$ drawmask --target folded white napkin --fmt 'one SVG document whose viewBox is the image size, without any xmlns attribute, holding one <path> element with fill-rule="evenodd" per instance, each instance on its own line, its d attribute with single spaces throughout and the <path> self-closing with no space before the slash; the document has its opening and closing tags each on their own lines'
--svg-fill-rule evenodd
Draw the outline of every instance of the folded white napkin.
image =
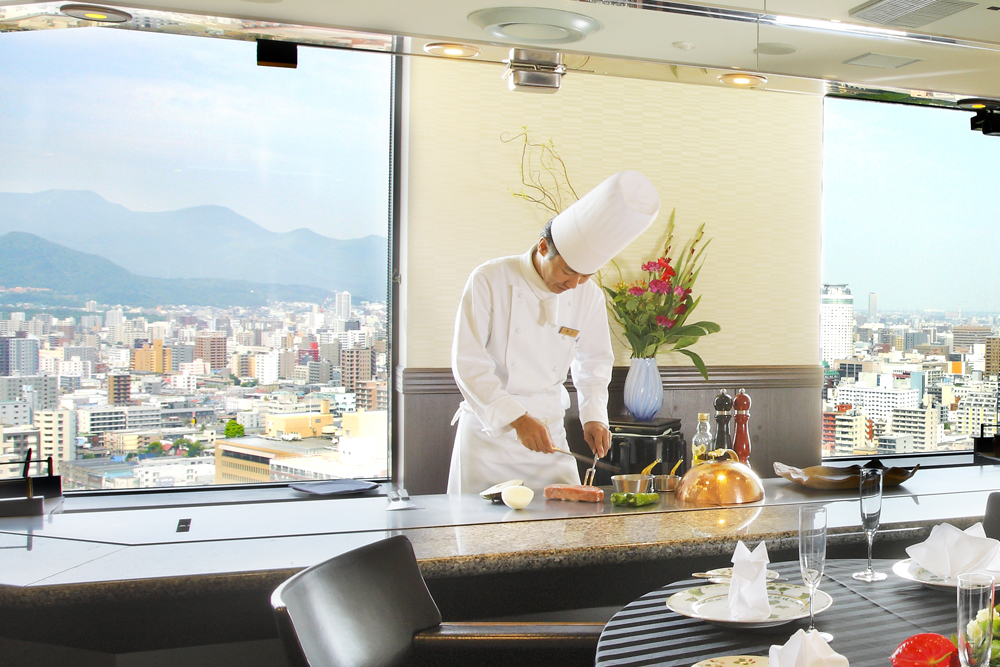
<svg viewBox="0 0 1000 667">
<path fill-rule="evenodd" d="M 767 590 L 766 571 L 769 560 L 765 543 L 763 541 L 751 552 L 742 541 L 739 541 L 732 559 L 733 566 L 728 598 L 728 603 L 731 615 L 734 620 L 761 620 L 771 616 Z"/>
<path fill-rule="evenodd" d="M 906 548 L 906 552 L 916 564 L 938 576 L 953 578 L 961 573 L 993 570 L 999 567 L 1000 541 L 986 537 L 980 522 L 963 531 L 945 522 L 933 527 L 929 536 L 925 541 Z"/>
<path fill-rule="evenodd" d="M 769 653 L 768 667 L 849 667 L 849 662 L 847 658 L 835 652 L 817 631 L 807 633 L 799 628 L 783 646 L 771 645 Z"/>
</svg>

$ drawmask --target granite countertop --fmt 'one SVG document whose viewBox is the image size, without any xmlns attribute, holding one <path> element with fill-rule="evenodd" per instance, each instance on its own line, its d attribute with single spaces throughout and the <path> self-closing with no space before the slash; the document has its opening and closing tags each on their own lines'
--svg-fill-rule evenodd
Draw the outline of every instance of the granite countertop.
<svg viewBox="0 0 1000 667">
<path fill-rule="evenodd" d="M 42 605 L 75 599 L 136 597 L 196 583 L 201 589 L 273 586 L 297 570 L 396 533 L 410 538 L 425 577 L 431 579 L 501 572 L 524 572 L 576 566 L 644 561 L 730 552 L 738 540 L 767 540 L 771 549 L 796 547 L 799 505 L 820 502 L 827 505 L 830 543 L 862 541 L 856 495 L 848 491 L 813 491 L 782 480 L 766 480 L 766 499 L 761 503 L 724 508 L 691 508 L 668 497 L 659 505 L 628 509 L 537 499 L 524 512 L 489 504 L 475 496 L 425 496 L 412 499 L 424 509 L 385 513 L 386 500 L 380 497 L 299 502 L 266 502 L 104 509 L 67 497 L 64 513 L 35 519 L 0 519 L 0 604 Z M 920 541 L 934 525 L 946 520 L 963 528 L 982 518 L 989 492 L 1000 487 L 1000 467 L 969 467 L 921 472 L 903 486 L 887 490 L 883 504 L 881 533 L 892 533 L 896 539 Z M 192 518 L 192 529 L 186 533 L 175 532 L 179 518 Z"/>
</svg>

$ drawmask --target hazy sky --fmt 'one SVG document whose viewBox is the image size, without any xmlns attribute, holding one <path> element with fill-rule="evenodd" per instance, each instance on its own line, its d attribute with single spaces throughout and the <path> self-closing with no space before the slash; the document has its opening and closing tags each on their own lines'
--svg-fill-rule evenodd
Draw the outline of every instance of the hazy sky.
<svg viewBox="0 0 1000 667">
<path fill-rule="evenodd" d="M 878 293 L 879 310 L 962 309 L 964 314 L 973 311 L 1000 311 L 1000 137 L 989 137 L 970 130 L 970 112 L 828 98 L 825 102 L 823 283 L 848 283 L 855 297 L 855 310 L 867 311 L 869 291 Z"/>
<path fill-rule="evenodd" d="M 93 190 L 108 200 L 139 211 L 161 211 L 205 204 L 223 205 L 267 228 L 279 232 L 304 227 L 337 239 L 387 233 L 388 154 L 391 58 L 385 55 L 299 47 L 298 70 L 256 66 L 255 43 L 97 28 L 0 34 L 0 192 L 34 192 L 50 189 Z"/>
</svg>

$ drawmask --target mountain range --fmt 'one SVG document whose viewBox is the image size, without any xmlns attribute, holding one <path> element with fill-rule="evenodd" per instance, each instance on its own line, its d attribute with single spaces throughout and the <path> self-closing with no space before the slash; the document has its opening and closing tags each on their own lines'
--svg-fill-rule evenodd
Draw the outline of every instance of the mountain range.
<svg viewBox="0 0 1000 667">
<path fill-rule="evenodd" d="M 53 243 L 33 234 L 22 232 L 10 232 L 0 236 L 0 285 L 7 287 L 24 287 L 47 288 L 52 292 L 46 295 L 33 294 L 24 300 L 63 303 L 74 301 L 81 306 L 83 301 L 92 299 L 102 303 L 149 307 L 160 305 L 195 305 L 225 308 L 230 306 L 257 307 L 266 305 L 268 301 L 307 301 L 322 304 L 331 291 L 308 286 L 254 283 L 246 281 L 205 278 L 183 279 L 168 279 L 139 276 L 99 256 L 80 252 Z"/>
<path fill-rule="evenodd" d="M 0 193 L 0 233 L 27 232 L 75 251 L 101 256 L 128 271 L 153 278 L 184 279 L 189 288 L 199 279 L 220 279 L 280 285 L 304 285 L 327 291 L 350 291 L 355 300 L 386 300 L 388 239 L 373 235 L 355 239 L 341 240 L 323 236 L 305 228 L 283 233 L 272 232 L 225 207 L 208 205 L 161 212 L 138 212 L 110 202 L 91 191 L 50 190 L 37 193 Z"/>
</svg>

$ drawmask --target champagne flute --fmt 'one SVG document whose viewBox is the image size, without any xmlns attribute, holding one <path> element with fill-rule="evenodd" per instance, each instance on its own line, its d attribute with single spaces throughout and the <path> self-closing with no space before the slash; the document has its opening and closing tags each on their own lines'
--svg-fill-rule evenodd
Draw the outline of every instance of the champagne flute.
<svg viewBox="0 0 1000 667">
<path fill-rule="evenodd" d="M 962 667 L 988 667 L 991 655 L 994 595 L 994 578 L 990 575 L 978 573 L 964 573 L 958 575 L 957 590 L 958 653 Z M 982 613 L 984 618 L 978 617 Z"/>
<path fill-rule="evenodd" d="M 874 537 L 879 526 L 882 498 L 883 478 L 881 469 L 862 468 L 860 472 L 860 482 L 859 487 L 861 520 L 867 541 L 867 568 L 862 572 L 855 573 L 851 576 L 857 580 L 867 582 L 881 581 L 887 578 L 887 574 L 874 571 L 872 565 L 872 552 Z"/>
<path fill-rule="evenodd" d="M 809 592 L 809 608 L 810 622 L 807 632 L 811 632 L 816 630 L 814 622 L 814 601 L 815 593 L 818 588 L 825 568 L 826 546 L 827 512 L 825 507 L 819 506 L 802 506 L 799 511 L 799 553 L 800 569 L 803 581 Z M 831 634 L 824 632 L 819 633 L 828 642 L 834 638 Z"/>
</svg>

